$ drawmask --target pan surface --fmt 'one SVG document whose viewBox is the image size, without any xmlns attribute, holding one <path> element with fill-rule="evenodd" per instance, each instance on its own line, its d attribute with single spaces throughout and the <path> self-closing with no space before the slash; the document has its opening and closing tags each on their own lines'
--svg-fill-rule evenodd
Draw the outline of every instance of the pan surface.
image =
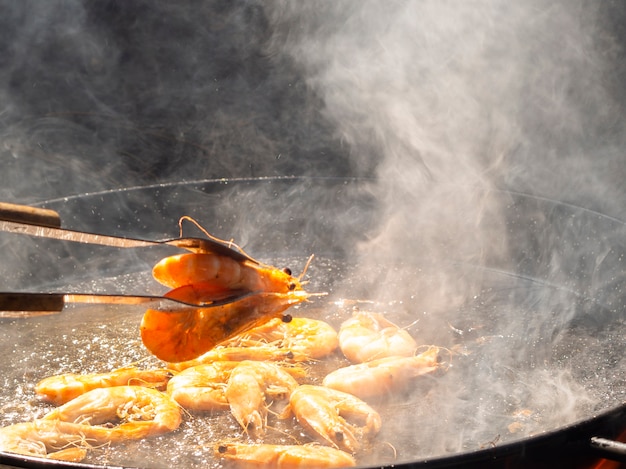
<svg viewBox="0 0 626 469">
<path fill-rule="evenodd" d="M 469 256 L 463 247 L 438 251 L 425 241 L 429 232 L 425 220 L 415 220 L 415 232 L 403 233 L 411 242 L 390 251 L 379 225 L 386 218 L 371 180 L 287 177 L 194 182 L 134 188 L 47 201 L 43 206 L 59 211 L 65 228 L 156 239 L 178 236 L 178 217 L 189 214 L 217 237 L 233 239 L 257 259 L 300 272 L 311 252 L 317 255 L 307 274 L 309 291 L 329 292 L 328 296 L 293 309 L 291 314 L 324 319 L 337 328 L 356 308 L 383 312 L 413 335 L 420 344 L 442 346 L 448 351 L 443 369 L 416 382 L 410 391 L 376 404 L 384 426 L 373 446 L 357 458 L 360 466 L 377 466 L 443 459 L 529 441 L 617 409 L 626 401 L 624 325 L 626 231 L 623 222 L 583 208 L 511 192 L 486 195 L 498 199 L 498 216 L 484 217 L 475 232 L 506 234 L 502 249 Z M 0 351 L 7 359 L 2 364 L 3 390 L 0 396 L 2 426 L 39 417 L 50 408 L 35 398 L 34 385 L 42 378 L 59 373 L 104 371 L 133 363 L 148 367 L 160 365 L 142 346 L 138 331 L 141 307 L 71 307 L 60 315 L 21 319 L 1 319 L 4 337 Z M 10 261 L 0 267 L 4 290 L 44 291 L 67 290 L 112 293 L 163 293 L 162 288 L 149 276 L 152 263 L 175 252 L 168 247 L 130 251 L 75 245 L 3 234 L 0 239 Z M 180 429 L 169 435 L 92 450 L 86 464 L 140 467 L 222 467 L 212 454 L 213 443 L 228 438 L 246 440 L 232 417 L 222 414 L 187 415 Z M 275 421 L 266 442 L 310 441 L 292 422 Z M 326 371 L 347 363 L 340 353 L 312 369 L 310 380 L 318 382 Z M 7 462 L 18 466 L 34 464 L 19 457 Z M 457 188 L 445 188 L 445 195 L 455 194 Z"/>
</svg>

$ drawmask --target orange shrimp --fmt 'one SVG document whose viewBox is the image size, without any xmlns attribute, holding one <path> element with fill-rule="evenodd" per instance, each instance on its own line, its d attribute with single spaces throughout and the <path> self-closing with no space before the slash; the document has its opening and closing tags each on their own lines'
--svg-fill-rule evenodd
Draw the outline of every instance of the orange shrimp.
<svg viewBox="0 0 626 469">
<path fill-rule="evenodd" d="M 308 445 L 282 445 L 227 443 L 215 444 L 214 452 L 217 457 L 227 459 L 249 468 L 283 469 L 314 468 L 329 468 L 352 467 L 356 465 L 356 461 L 350 454 L 337 449 L 314 444 Z"/>
<path fill-rule="evenodd" d="M 167 388 L 168 394 L 186 410 L 195 411 L 202 411 L 223 410 L 229 408 L 229 402 L 226 395 L 226 391 L 232 371 L 242 363 L 236 361 L 216 361 L 212 363 L 200 364 L 186 369 L 172 378 L 169 382 Z M 296 379 L 303 379 L 306 375 L 306 370 L 302 367 L 282 363 L 279 367 Z M 266 366 L 262 364 L 259 368 Z"/>
<path fill-rule="evenodd" d="M 265 432 L 267 412 L 266 396 L 270 396 L 276 399 L 284 399 L 288 400 L 293 390 L 298 387 L 298 383 L 290 373 L 276 364 L 253 361 L 243 361 L 232 372 L 226 388 L 225 394 L 230 406 L 232 413 L 243 428 L 257 436 L 263 436 Z"/>
<path fill-rule="evenodd" d="M 169 363 L 168 368 L 179 371 L 205 364 L 211 364 L 217 361 L 242 361 L 246 360 L 261 361 L 273 361 L 294 363 L 306 361 L 310 358 L 307 355 L 287 349 L 281 348 L 273 344 L 258 344 L 260 345 L 236 346 L 226 346 L 220 345 L 194 359 L 175 363 Z"/>
<path fill-rule="evenodd" d="M 406 330 L 400 328 L 379 313 L 365 312 L 356 312 L 353 317 L 342 323 L 338 335 L 340 348 L 346 357 L 353 363 L 359 363 L 391 356 L 410 356 L 414 354 L 418 346 L 416 342 Z"/>
<path fill-rule="evenodd" d="M 254 260 L 234 243 L 222 241 L 212 236 L 190 217 L 182 217 L 179 223 L 182 232 L 182 220 L 192 221 L 213 241 L 219 243 L 219 249 L 171 256 L 160 261 L 153 269 L 153 275 L 156 280 L 175 289 L 164 295 L 171 298 L 197 304 L 207 304 L 206 308 L 191 309 L 174 314 L 152 310 L 146 311 L 141 326 L 141 333 L 144 344 L 156 357 L 169 362 L 179 362 L 193 359 L 213 348 L 219 343 L 272 317 L 277 317 L 290 306 L 306 300 L 311 296 L 303 290 L 301 281 L 311 261 L 311 257 L 299 277 L 293 277 L 289 269 L 281 270 Z"/>
<path fill-rule="evenodd" d="M 204 308 L 192 308 L 177 312 L 165 312 L 154 310 L 147 310 L 143 317 L 140 327 L 142 340 L 147 349 L 161 360 L 175 363 L 194 359 L 213 348 L 220 343 L 273 317 L 280 317 L 285 310 L 291 306 L 306 300 L 309 295 L 303 291 L 292 291 L 285 293 L 263 292 L 245 295 L 230 303 Z M 181 289 L 191 290 L 193 285 L 175 290 L 165 295 L 173 298 L 189 300 L 193 292 L 180 292 Z"/>
<path fill-rule="evenodd" d="M 241 361 L 245 360 L 302 362 L 313 359 L 319 359 L 332 353 L 338 346 L 337 334 L 331 325 L 323 321 L 305 318 L 294 318 L 288 322 L 275 318 L 235 336 L 195 359 L 167 365 L 173 370 L 182 370 L 202 364 L 217 361 Z"/>
<path fill-rule="evenodd" d="M 167 287 L 176 288 L 186 285 L 202 285 L 208 295 L 234 291 L 270 291 L 282 293 L 297 290 L 302 290 L 300 279 L 292 276 L 289 269 L 282 270 L 250 260 L 238 260 L 212 253 L 186 253 L 165 258 L 155 265 L 152 272 L 155 279 Z"/>
<path fill-rule="evenodd" d="M 165 369 L 141 370 L 133 366 L 126 366 L 107 373 L 78 374 L 70 373 L 52 376 L 43 379 L 36 385 L 35 392 L 49 402 L 59 405 L 63 404 L 88 391 L 97 388 L 127 385 L 135 385 L 151 387 L 158 389 L 164 389 L 172 375 L 171 371 Z"/>
<path fill-rule="evenodd" d="M 172 378 L 169 382 L 167 388 L 168 394 L 185 409 L 199 411 L 223 410 L 229 408 L 229 404 L 225 394 L 227 383 L 232 371 L 240 363 L 233 361 L 218 361 L 213 363 L 208 363 L 188 368 Z"/>
<path fill-rule="evenodd" d="M 99 443 L 122 441 L 129 439 L 140 439 L 148 436 L 159 435 L 177 429 L 181 422 L 181 407 L 167 395 L 157 390 L 138 386 L 118 386 L 114 387 L 93 389 L 54 409 L 45 415 L 42 420 L 66 422 L 80 424 L 79 430 L 86 437 Z"/>
<path fill-rule="evenodd" d="M 439 348 L 433 346 L 421 354 L 411 357 L 388 357 L 363 363 L 340 368 L 328 374 L 323 381 L 324 386 L 341 391 L 350 393 L 362 399 L 381 398 L 406 390 L 414 378 L 435 371 L 440 367 L 439 360 Z"/>
<path fill-rule="evenodd" d="M 310 359 L 319 359 L 331 354 L 338 346 L 338 340 L 337 333 L 331 325 L 323 321 L 309 318 L 294 317 L 291 321 L 285 322 L 275 318 L 248 331 L 243 335 L 231 339 L 227 342 L 234 345 L 241 341 L 245 342 L 255 341 L 268 343 L 302 356 L 306 356 Z"/>
<path fill-rule="evenodd" d="M 85 426 L 73 423 L 43 420 L 36 420 L 32 422 L 24 422 L 0 428 L 0 450 L 13 453 L 25 455 L 65 461 L 78 462 L 85 458 L 89 445 L 86 440 L 87 437 L 83 431 Z"/>
<path fill-rule="evenodd" d="M 191 217 L 183 216 L 179 221 L 180 235 L 183 231 L 182 222 L 189 221 L 204 233 L 207 238 L 219 245 L 219 249 L 184 254 L 167 257 L 155 265 L 153 269 L 153 277 L 162 284 L 171 288 L 176 288 L 187 285 L 202 285 L 208 295 L 216 294 L 221 298 L 225 292 L 241 291 L 246 292 L 258 292 L 256 291 L 283 293 L 302 290 L 301 280 L 314 256 L 310 257 L 300 276 L 296 278 L 292 276 L 290 268 L 279 269 L 259 262 L 244 252 L 242 248 L 231 241 L 224 241 L 212 235 Z"/>
<path fill-rule="evenodd" d="M 354 395 L 329 388 L 324 386 L 306 385 L 301 385 L 292 392 L 290 400 L 290 406 L 298 422 L 310 433 L 324 443 L 353 454 L 361 448 L 361 439 L 374 437 L 379 431 L 382 424 L 380 416 L 376 411 L 363 401 Z M 353 423 L 346 420 L 350 419 Z"/>
</svg>

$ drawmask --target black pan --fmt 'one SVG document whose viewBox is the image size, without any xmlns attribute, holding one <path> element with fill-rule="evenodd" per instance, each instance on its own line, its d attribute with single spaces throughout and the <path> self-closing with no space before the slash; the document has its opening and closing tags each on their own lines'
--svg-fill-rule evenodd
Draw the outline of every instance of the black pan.
<svg viewBox="0 0 626 469">
<path fill-rule="evenodd" d="M 184 214 L 195 218 L 215 236 L 235 240 L 258 259 L 299 272 L 312 252 L 317 256 L 308 273 L 309 291 L 327 291 L 330 295 L 293 310 L 292 314 L 322 318 L 337 326 L 356 306 L 384 312 L 411 332 L 421 343 L 438 345 L 450 351 L 445 370 L 418 381 L 409 393 L 379 404 L 384 428 L 370 451 L 358 457 L 363 466 L 398 465 L 424 467 L 549 465 L 559 462 L 587 464 L 600 454 L 589 442 L 592 437 L 615 438 L 625 427 L 624 316 L 626 257 L 626 228 L 621 221 L 581 207 L 522 194 L 463 187 L 432 186 L 413 216 L 402 218 L 387 204 L 376 180 L 295 177 L 205 181 L 143 187 L 50 200 L 40 205 L 59 212 L 65 228 L 161 240 L 178 235 L 178 218 Z M 10 358 L 3 363 L 2 426 L 38 417 L 48 409 L 34 398 L 33 386 L 41 377 L 64 372 L 95 372 L 135 362 L 159 365 L 143 348 L 138 335 L 141 307 L 72 307 L 60 315 L 23 319 L 3 319 L 0 353 Z M 112 293 L 162 293 L 161 287 L 149 277 L 150 265 L 173 252 L 166 247 L 129 251 L 2 234 L 0 238 L 7 261 L 0 266 L 3 290 L 44 291 L 67 290 Z M 188 418 L 177 432 L 150 440 L 94 450 L 84 465 L 42 461 L 3 453 L 1 463 L 18 467 L 62 466 L 221 467 L 212 455 L 212 445 L 218 438 L 241 436 L 227 415 Z M 480 209 L 451 213 L 436 209 L 438 199 L 480 203 Z"/>
</svg>

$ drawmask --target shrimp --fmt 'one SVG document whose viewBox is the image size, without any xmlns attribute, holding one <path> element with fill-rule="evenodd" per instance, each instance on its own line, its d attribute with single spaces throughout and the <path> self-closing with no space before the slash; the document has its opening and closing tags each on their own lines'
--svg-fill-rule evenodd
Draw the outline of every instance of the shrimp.
<svg viewBox="0 0 626 469">
<path fill-rule="evenodd" d="M 382 314 L 369 312 L 356 312 L 353 317 L 347 320 L 341 325 L 338 335 L 340 348 L 346 357 L 353 363 L 360 363 L 375 359 L 391 356 L 410 356 L 414 354 L 417 348 L 417 344 L 407 331 L 399 327 L 385 318 Z"/>
<path fill-rule="evenodd" d="M 330 325 L 322 321 L 304 318 L 293 318 L 288 323 L 278 318 L 274 318 L 241 334 L 235 336 L 195 359 L 177 363 L 169 363 L 169 368 L 180 371 L 195 366 L 216 361 L 241 361 L 245 360 L 266 361 L 282 361 L 299 362 L 321 358 L 333 352 L 338 347 L 337 333 Z"/>
<path fill-rule="evenodd" d="M 85 436 L 82 432 L 83 425 L 65 422 L 42 420 L 36 420 L 32 422 L 24 422 L 0 428 L 0 451 L 15 453 L 30 456 L 74 462 L 79 462 L 85 458 L 89 446 L 85 440 Z"/>
<path fill-rule="evenodd" d="M 272 469 L 325 468 L 354 467 L 356 463 L 355 459 L 348 453 L 334 448 L 317 445 L 281 445 L 259 444 L 220 443 L 215 446 L 214 451 L 216 456 L 237 462 L 248 467 L 252 467 Z"/>
<path fill-rule="evenodd" d="M 252 361 L 242 361 L 232 372 L 225 393 L 232 413 L 244 430 L 253 432 L 254 436 L 261 437 L 265 434 L 267 411 L 266 397 L 289 400 L 291 394 L 298 386 L 298 382 L 285 370 L 275 364 Z"/>
<path fill-rule="evenodd" d="M 416 356 L 410 357 L 389 357 L 349 366 L 335 370 L 326 376 L 323 381 L 323 385 L 336 390 L 350 393 L 362 399 L 378 398 L 406 390 L 414 378 L 434 371 L 439 368 L 439 348 L 433 346 L 426 351 Z"/>
<path fill-rule="evenodd" d="M 171 379 L 168 384 L 167 389 L 168 394 L 185 409 L 200 411 L 222 410 L 230 408 L 225 394 L 226 386 L 232 370 L 240 363 L 233 361 L 219 361 L 188 368 Z"/>
<path fill-rule="evenodd" d="M 264 341 L 283 349 L 288 349 L 295 353 L 307 356 L 311 359 L 317 359 L 325 357 L 334 351 L 338 345 L 337 331 L 330 325 L 323 321 L 307 318 L 294 318 L 288 323 L 275 318 L 248 331 L 244 335 L 231 339 L 228 343 L 237 343 L 237 341 Z"/>
<path fill-rule="evenodd" d="M 147 370 L 141 370 L 133 366 L 126 366 L 107 373 L 79 374 L 70 373 L 52 376 L 43 379 L 36 385 L 35 392 L 49 402 L 59 405 L 63 404 L 88 391 L 97 388 L 127 385 L 135 385 L 151 387 L 158 389 L 164 389 L 172 375 L 171 371 L 163 369 Z"/>
<path fill-rule="evenodd" d="M 100 443 L 142 438 L 165 433 L 177 429 L 181 422 L 181 407 L 167 395 L 157 390 L 139 386 L 118 386 L 106 388 L 98 388 L 81 395 L 46 414 L 42 419 L 48 421 L 72 422 L 81 425 L 81 432 L 86 436 Z"/>
<path fill-rule="evenodd" d="M 302 385 L 292 392 L 290 400 L 290 406 L 298 422 L 310 433 L 324 443 L 336 448 L 352 453 L 357 452 L 361 447 L 360 439 L 374 437 L 379 431 L 382 425 L 380 415 L 365 402 L 351 394 L 339 391 L 322 386 L 308 385 Z M 350 423 L 345 419 L 350 419 L 356 423 Z"/>
<path fill-rule="evenodd" d="M 169 363 L 168 368 L 179 371 L 205 364 L 210 364 L 217 361 L 242 361 L 246 360 L 259 361 L 302 362 L 310 359 L 306 355 L 281 348 L 271 344 L 259 344 L 261 345 L 241 346 L 218 346 L 195 359 L 185 361 L 176 363 Z"/>
<path fill-rule="evenodd" d="M 147 349 L 158 358 L 167 362 L 180 362 L 194 359 L 213 348 L 220 343 L 273 317 L 280 317 L 285 310 L 291 306 L 306 300 L 309 295 L 303 291 L 292 291 L 285 293 L 272 293 L 264 292 L 246 295 L 227 304 L 222 304 L 211 307 L 192 308 L 177 312 L 164 312 L 150 309 L 144 314 L 140 327 L 142 340 Z M 186 286 L 172 291 L 165 295 L 176 299 L 195 300 L 192 286 Z"/>
<path fill-rule="evenodd" d="M 154 278 L 162 284 L 170 288 L 177 288 L 182 286 L 202 284 L 208 295 L 234 291 L 243 291 L 247 292 L 260 291 L 283 293 L 302 290 L 300 278 L 293 277 L 289 269 L 280 269 L 259 263 L 251 259 L 238 260 L 225 256 L 212 253 L 187 253 L 164 258 L 155 265 L 152 272 Z"/>
</svg>

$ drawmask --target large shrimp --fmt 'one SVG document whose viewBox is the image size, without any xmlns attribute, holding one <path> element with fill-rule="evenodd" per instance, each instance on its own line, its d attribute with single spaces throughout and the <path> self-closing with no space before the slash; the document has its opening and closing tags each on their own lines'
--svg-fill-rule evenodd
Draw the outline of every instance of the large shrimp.
<svg viewBox="0 0 626 469">
<path fill-rule="evenodd" d="M 166 394 L 156 390 L 139 386 L 118 386 L 106 388 L 98 388 L 81 395 L 46 414 L 42 420 L 52 421 L 71 422 L 81 425 L 81 431 L 89 438 L 101 443 L 143 438 L 149 436 L 162 434 L 177 429 L 181 421 L 181 407 Z"/>
<path fill-rule="evenodd" d="M 164 258 L 155 265 L 152 272 L 155 279 L 167 287 L 176 288 L 187 285 L 201 285 L 208 299 L 214 294 L 219 296 L 232 291 L 269 291 L 281 293 L 292 291 L 302 290 L 300 279 L 292 276 L 289 269 L 280 269 L 251 260 L 238 260 L 222 255 L 211 253 L 187 253 Z"/>
<path fill-rule="evenodd" d="M 312 259 L 312 255 L 299 277 L 292 277 L 290 269 L 280 269 L 258 262 L 233 243 L 220 240 L 212 236 L 190 217 L 184 217 L 178 222 L 182 232 L 182 220 L 192 221 L 217 247 L 213 250 L 178 255 L 165 258 L 153 267 L 153 275 L 156 280 L 174 289 L 164 296 L 197 304 L 207 304 L 206 308 L 191 309 L 174 314 L 149 309 L 144 316 L 141 326 L 142 339 L 147 348 L 160 359 L 170 362 L 180 362 L 196 358 L 221 342 L 270 318 L 277 317 L 290 306 L 306 300 L 310 295 L 303 290 L 301 281 Z"/>
<path fill-rule="evenodd" d="M 147 349 L 160 359 L 169 362 L 180 362 L 194 359 L 213 348 L 220 343 L 273 317 L 280 317 L 285 310 L 291 306 L 306 300 L 309 295 L 303 291 L 292 291 L 285 293 L 263 292 L 245 295 L 229 303 L 203 308 L 192 308 L 177 312 L 165 312 L 149 309 L 144 315 L 140 327 L 142 340 Z M 190 285 L 169 292 L 165 296 L 188 301 L 196 301 L 197 297 L 193 290 L 196 286 Z"/>
<path fill-rule="evenodd" d="M 346 357 L 353 363 L 360 363 L 390 356 L 410 356 L 414 354 L 418 346 L 409 333 L 388 320 L 381 313 L 363 312 L 356 312 L 353 317 L 342 323 L 338 335 L 340 348 Z"/>
<path fill-rule="evenodd" d="M 0 450 L 8 452 L 37 457 L 76 462 L 81 461 L 85 456 L 89 447 L 84 430 L 83 425 L 72 423 L 47 420 L 36 420 L 32 422 L 24 422 L 0 428 Z"/>
<path fill-rule="evenodd" d="M 243 429 L 257 437 L 263 436 L 265 432 L 268 403 L 266 401 L 266 397 L 289 400 L 291 394 L 298 386 L 298 382 L 292 377 L 290 373 L 276 364 L 252 361 L 243 361 L 231 373 L 225 394 L 230 406 L 232 413 Z"/>
<path fill-rule="evenodd" d="M 126 366 L 107 373 L 78 374 L 70 373 L 52 376 L 43 379 L 36 385 L 35 392 L 49 402 L 59 405 L 63 404 L 92 389 L 115 386 L 134 385 L 152 387 L 158 389 L 164 389 L 172 375 L 171 371 L 165 369 L 141 370 L 133 366 Z"/>
<path fill-rule="evenodd" d="M 172 378 L 167 385 L 167 393 L 186 410 L 206 411 L 228 409 L 229 405 L 225 393 L 227 383 L 232 371 L 239 363 L 234 361 L 219 361 L 212 363 L 208 363 L 188 368 Z"/>
<path fill-rule="evenodd" d="M 306 355 L 278 347 L 272 344 L 262 344 L 258 345 L 238 346 L 224 346 L 220 345 L 212 349 L 195 359 L 185 361 L 176 363 L 169 363 L 168 367 L 173 370 L 179 371 L 205 364 L 210 364 L 219 361 L 242 361 L 246 360 L 259 361 L 298 362 L 303 362 L 310 358 Z"/>
<path fill-rule="evenodd" d="M 174 289 L 188 285 L 196 285 L 201 286 L 205 299 L 221 298 L 226 294 L 237 291 L 246 292 L 264 292 L 285 293 L 293 291 L 302 291 L 302 285 L 301 281 L 312 259 L 312 255 L 299 277 L 293 277 L 290 268 L 279 269 L 262 263 L 252 258 L 234 243 L 221 240 L 213 236 L 192 218 L 185 216 L 178 221 L 182 237 L 182 221 L 189 221 L 193 223 L 212 241 L 220 247 L 213 252 L 201 252 L 189 253 L 167 257 L 162 260 L 153 267 L 153 277 L 164 285 Z"/>
<path fill-rule="evenodd" d="M 248 343 L 257 341 L 272 344 L 280 348 L 291 351 L 300 356 L 306 356 L 310 359 L 317 359 L 325 357 L 334 351 L 338 345 L 337 333 L 331 325 L 323 321 L 309 318 L 294 317 L 290 322 L 284 322 L 277 318 L 271 319 L 264 324 L 258 326 L 248 331 L 244 334 L 229 340 L 228 343 L 235 345 L 241 342 Z"/>
<path fill-rule="evenodd" d="M 172 378 L 168 383 L 167 390 L 171 397 L 184 408 L 191 411 L 207 411 L 229 409 L 229 404 L 226 394 L 226 390 L 232 370 L 238 366 L 241 362 L 233 361 L 218 361 L 198 365 L 186 369 Z M 297 380 L 306 377 L 305 369 L 296 365 L 281 364 L 281 368 Z"/>
<path fill-rule="evenodd" d="M 298 422 L 310 433 L 324 443 L 351 453 L 357 452 L 361 447 L 361 439 L 374 437 L 379 431 L 381 426 L 381 419 L 378 413 L 365 402 L 351 394 L 339 391 L 322 386 L 302 385 L 292 392 L 290 400 L 290 406 Z M 354 422 L 350 423 L 348 419 Z"/>
<path fill-rule="evenodd" d="M 197 358 L 192 360 L 176 363 L 170 363 L 169 368 L 176 370 L 181 370 L 191 367 L 220 360 L 233 361 L 253 360 L 260 361 L 281 361 L 300 362 L 324 357 L 333 352 L 338 346 L 337 334 L 331 325 L 323 321 L 305 318 L 293 318 L 288 323 L 278 318 L 274 318 L 228 340 Z"/>
<path fill-rule="evenodd" d="M 252 468 L 283 469 L 314 468 L 329 468 L 352 467 L 356 465 L 355 459 L 348 453 L 331 447 L 316 445 L 282 445 L 227 443 L 220 443 L 215 445 L 214 452 L 217 457 L 224 458 Z"/>
<path fill-rule="evenodd" d="M 352 394 L 362 399 L 380 398 L 396 393 L 405 391 L 414 378 L 434 371 L 439 368 L 439 348 L 433 346 L 421 354 L 410 357 L 389 357 L 353 365 L 338 369 L 328 374 L 324 379 L 323 384 L 327 387 Z"/>
</svg>

